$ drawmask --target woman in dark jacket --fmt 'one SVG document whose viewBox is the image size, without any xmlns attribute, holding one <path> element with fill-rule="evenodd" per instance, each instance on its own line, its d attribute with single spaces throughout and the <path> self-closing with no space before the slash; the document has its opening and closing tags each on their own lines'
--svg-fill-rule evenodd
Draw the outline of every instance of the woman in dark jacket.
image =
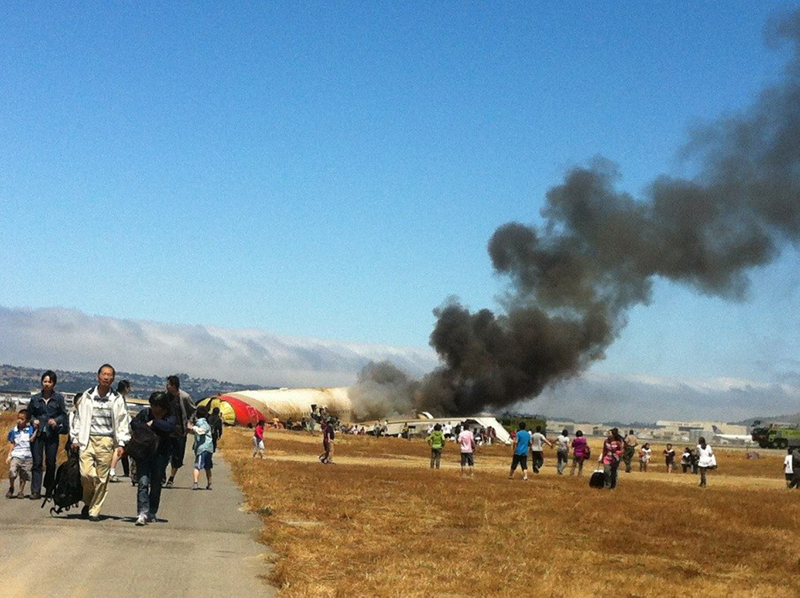
<svg viewBox="0 0 800 598">
<path fill-rule="evenodd" d="M 138 479 L 137 508 L 138 516 L 136 522 L 137 527 L 156 520 L 156 516 L 159 506 L 163 480 L 170 457 L 170 437 L 176 425 L 177 420 L 175 415 L 171 412 L 169 399 L 165 392 L 155 392 L 150 397 L 149 401 L 150 407 L 143 410 L 136 416 L 131 424 L 132 434 L 132 444 L 138 436 L 144 438 L 148 435 L 146 431 L 137 432 L 136 428 L 146 426 L 154 433 L 158 440 L 157 448 L 146 456 L 135 457 Z"/>
<path fill-rule="evenodd" d="M 48 370 L 41 375 L 42 391 L 31 398 L 27 408 L 32 422 L 37 432 L 31 447 L 33 461 L 31 491 L 30 499 L 36 500 L 41 498 L 42 483 L 48 493 L 52 492 L 56 469 L 56 460 L 59 443 L 59 435 L 68 429 L 68 419 L 64 397 L 54 389 L 58 379 L 54 371 Z M 43 468 L 46 472 L 43 476 Z"/>
</svg>

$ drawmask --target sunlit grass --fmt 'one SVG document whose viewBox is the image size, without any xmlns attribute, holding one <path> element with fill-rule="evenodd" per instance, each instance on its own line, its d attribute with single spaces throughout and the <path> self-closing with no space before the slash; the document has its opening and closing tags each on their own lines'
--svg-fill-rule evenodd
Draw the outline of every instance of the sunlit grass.
<svg viewBox="0 0 800 598">
<path fill-rule="evenodd" d="M 717 451 L 721 468 L 709 475 L 709 489 L 698 489 L 696 475 L 666 474 L 660 460 L 654 458 L 652 472 L 621 474 L 617 491 L 590 490 L 587 477 L 555 476 L 554 453 L 549 451 L 545 470 L 528 482 L 507 480 L 510 449 L 501 445 L 479 449 L 475 479 L 460 479 L 456 446 L 446 446 L 442 471 L 429 470 L 427 445 L 418 440 L 347 437 L 336 440 L 336 465 L 326 466 L 316 460 L 322 449 L 319 436 L 287 432 L 269 432 L 266 438 L 268 460 L 252 460 L 249 430 L 227 430 L 222 446 L 251 507 L 263 520 L 262 540 L 277 554 L 273 580 L 287 596 L 332 596 L 374 593 L 394 595 L 505 595 L 525 591 L 592 594 L 609 592 L 624 596 L 746 596 L 763 594 L 800 595 L 800 560 L 795 549 L 800 533 L 800 494 L 785 490 L 779 453 L 748 461 L 741 451 Z M 653 446 L 656 456 L 664 446 Z"/>
</svg>

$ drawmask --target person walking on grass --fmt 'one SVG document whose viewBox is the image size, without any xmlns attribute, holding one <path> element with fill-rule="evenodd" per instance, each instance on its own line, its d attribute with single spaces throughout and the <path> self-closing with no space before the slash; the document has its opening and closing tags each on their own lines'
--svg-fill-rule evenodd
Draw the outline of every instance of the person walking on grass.
<svg viewBox="0 0 800 598">
<path fill-rule="evenodd" d="M 66 431 L 68 427 L 68 418 L 64 396 L 54 390 L 58 379 L 54 371 L 48 370 L 42 374 L 41 379 L 42 390 L 30 399 L 28 407 L 31 422 L 38 431 L 31 447 L 32 461 L 31 499 L 36 500 L 40 499 L 43 484 L 47 494 L 52 493 L 56 470 L 56 461 L 61 433 Z"/>
<path fill-rule="evenodd" d="M 189 394 L 180 389 L 180 380 L 178 376 L 172 375 L 167 378 L 166 385 L 166 391 L 172 403 L 172 411 L 175 415 L 177 420 L 176 426 L 170 441 L 171 446 L 170 475 L 164 487 L 172 489 L 177 472 L 183 465 L 187 439 L 187 425 L 195 410 L 195 406 Z"/>
<path fill-rule="evenodd" d="M 792 488 L 793 472 L 793 467 L 792 448 L 787 449 L 787 454 L 784 458 L 784 472 L 787 488 Z"/>
<path fill-rule="evenodd" d="M 197 407 L 196 414 L 197 418 L 194 424 L 190 423 L 187 424 L 188 429 L 194 433 L 194 443 L 193 448 L 195 456 L 195 460 L 193 474 L 193 490 L 198 490 L 199 476 L 201 471 L 205 471 L 207 482 L 206 490 L 212 490 L 213 450 L 214 452 L 211 426 L 207 422 L 208 412 L 208 408 L 204 405 Z"/>
<path fill-rule="evenodd" d="M 691 471 L 692 461 L 692 449 L 689 447 L 685 447 L 684 451 L 681 456 L 681 463 L 682 473 L 687 473 Z"/>
<path fill-rule="evenodd" d="M 633 430 L 631 429 L 624 439 L 624 452 L 623 459 L 625 466 L 625 472 L 630 474 L 632 467 L 632 460 L 636 453 L 636 448 L 638 445 L 638 440 Z"/>
<path fill-rule="evenodd" d="M 98 384 L 92 389 L 86 391 L 75 400 L 70 427 L 70 436 L 73 450 L 79 450 L 80 467 L 84 505 L 81 515 L 94 522 L 99 521 L 99 514 L 107 493 L 111 460 L 115 451 L 121 453 L 125 444 L 130 438 L 129 426 L 130 420 L 123 398 L 111 388 L 115 377 L 115 369 L 109 364 L 104 364 L 98 371 Z"/>
<path fill-rule="evenodd" d="M 639 462 L 639 472 L 647 472 L 648 467 L 651 456 L 652 451 L 650 447 L 649 443 L 645 443 L 640 451 Z"/>
<path fill-rule="evenodd" d="M 569 450 L 570 442 L 568 430 L 566 428 L 562 430 L 562 433 L 556 439 L 557 469 L 557 474 L 562 476 L 569 458 Z"/>
<path fill-rule="evenodd" d="M 604 442 L 602 452 L 599 460 L 603 465 L 605 481 L 605 488 L 612 490 L 616 488 L 618 469 L 624 450 L 624 442 L 617 428 L 613 428 L 608 431 L 606 440 Z"/>
<path fill-rule="evenodd" d="M 800 489 L 800 446 L 793 448 L 792 455 L 792 461 L 793 475 L 791 485 L 790 483 L 789 488 Z"/>
<path fill-rule="evenodd" d="M 583 434 L 582 430 L 577 430 L 575 439 L 572 440 L 571 444 L 573 451 L 573 460 L 570 475 L 574 475 L 577 467 L 578 472 L 578 476 L 581 476 L 584 462 L 586 460 L 590 457 L 590 450 L 587 442 Z"/>
<path fill-rule="evenodd" d="M 118 462 L 122 463 L 124 477 L 130 477 L 130 464 L 128 456 L 124 454 L 120 457 L 115 453 L 111 463 L 110 480 L 111 483 L 115 483 L 119 482 L 116 472 L 116 466 Z M 121 380 L 117 385 L 117 393 L 121 395 L 124 400 L 131 390 L 131 383 L 127 380 Z"/>
<path fill-rule="evenodd" d="M 513 441 L 513 453 L 510 471 L 508 478 L 512 479 L 518 464 L 522 470 L 524 482 L 528 480 L 527 467 L 527 457 L 529 449 L 531 437 L 530 432 L 526 430 L 526 422 L 523 421 L 518 423 L 518 430 Z"/>
<path fill-rule="evenodd" d="M 24 491 L 26 483 L 31 477 L 33 463 L 31 445 L 36 436 L 36 430 L 31 423 L 28 409 L 21 409 L 17 415 L 17 423 L 10 431 L 7 438 L 9 445 L 6 461 L 9 465 L 9 480 L 10 486 L 5 498 L 24 498 Z M 19 489 L 15 494 L 15 481 L 19 477 Z"/>
<path fill-rule="evenodd" d="M 254 447 L 253 452 L 253 459 L 258 455 L 263 460 L 265 457 L 264 432 L 265 422 L 264 420 L 259 420 L 254 428 L 253 443 Z"/>
<path fill-rule="evenodd" d="M 431 449 L 430 469 L 440 469 L 440 465 L 442 452 L 445 442 L 441 424 L 437 423 L 433 428 L 433 430 L 428 437 L 427 441 Z"/>
<path fill-rule="evenodd" d="M 137 515 L 136 525 L 140 526 L 156 521 L 165 472 L 170 460 L 170 438 L 176 424 L 177 419 L 171 411 L 170 401 L 165 392 L 153 392 L 149 399 L 149 408 L 142 410 L 133 420 L 131 424 L 132 430 L 137 426 L 148 426 L 158 439 L 156 450 L 149 455 L 134 460 L 137 473 Z"/>
<path fill-rule="evenodd" d="M 700 437 L 698 447 L 697 445 L 698 457 L 698 466 L 700 474 L 700 481 L 699 486 L 704 488 L 707 487 L 707 470 L 712 469 L 716 467 L 716 459 L 712 448 L 706 442 L 705 437 Z"/>
<path fill-rule="evenodd" d="M 535 474 L 538 474 L 544 463 L 543 443 L 552 448 L 552 444 L 542 432 L 542 428 L 539 424 L 536 428 L 534 433 L 531 438 L 532 469 Z"/>
<path fill-rule="evenodd" d="M 676 453 L 673 448 L 671 444 L 667 444 L 665 449 L 663 452 L 667 473 L 672 473 L 674 468 L 675 462 Z"/>
<path fill-rule="evenodd" d="M 473 477 L 474 473 L 474 453 L 476 449 L 476 445 L 473 434 L 469 429 L 469 425 L 465 423 L 457 438 L 460 448 L 461 462 L 461 476 L 464 477 L 467 475 L 465 468 L 469 466 L 469 478 Z"/>
<path fill-rule="evenodd" d="M 323 464 L 333 464 L 335 432 L 332 418 L 328 418 L 323 428 L 323 446 L 324 452 L 320 459 Z"/>
</svg>

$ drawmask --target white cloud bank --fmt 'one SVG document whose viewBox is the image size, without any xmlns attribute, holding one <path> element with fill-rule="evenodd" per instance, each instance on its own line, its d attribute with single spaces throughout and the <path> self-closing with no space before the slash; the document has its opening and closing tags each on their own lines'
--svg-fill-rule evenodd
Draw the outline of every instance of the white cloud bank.
<svg viewBox="0 0 800 598">
<path fill-rule="evenodd" d="M 256 329 L 237 329 L 198 325 L 181 325 L 87 315 L 75 309 L 52 308 L 29 310 L 0 307 L 0 362 L 15 365 L 66 370 L 93 371 L 106 361 L 122 371 L 165 376 L 176 373 L 185 373 L 197 378 L 213 378 L 237 383 L 292 387 L 349 385 L 355 382 L 357 372 L 370 360 L 389 360 L 412 375 L 419 376 L 438 365 L 435 353 L 429 349 L 406 348 L 276 336 Z"/>
<path fill-rule="evenodd" d="M 437 357 L 431 349 L 361 344 L 305 338 L 280 337 L 256 329 L 235 329 L 198 325 L 179 325 L 87 315 L 75 309 L 51 308 L 31 310 L 0 307 L 0 363 L 45 369 L 91 371 L 107 361 L 122 371 L 164 376 L 184 372 L 194 377 L 219 379 L 237 383 L 292 387 L 349 385 L 355 382 L 358 371 L 369 361 L 388 360 L 417 378 L 438 365 Z M 660 419 L 710 419 L 732 421 L 760 415 L 775 415 L 800 411 L 800 376 L 793 370 L 771 385 L 727 378 L 700 379 L 677 379 L 642 375 L 624 375 L 589 372 L 551 388 L 535 399 L 523 402 L 512 410 L 592 421 L 654 421 Z"/>
<path fill-rule="evenodd" d="M 726 378 L 679 379 L 642 375 L 623 375 L 588 372 L 579 378 L 564 382 L 546 391 L 533 401 L 522 403 L 519 408 L 550 416 L 560 416 L 588 422 L 607 421 L 707 420 L 738 421 L 752 417 L 788 414 L 800 412 L 800 385 L 796 383 L 757 383 L 752 381 Z"/>
</svg>

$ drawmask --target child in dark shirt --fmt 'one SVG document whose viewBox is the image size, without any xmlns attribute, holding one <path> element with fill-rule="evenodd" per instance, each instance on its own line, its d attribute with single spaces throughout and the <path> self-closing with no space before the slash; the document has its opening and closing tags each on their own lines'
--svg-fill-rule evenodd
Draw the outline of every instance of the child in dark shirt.
<svg viewBox="0 0 800 598">
<path fill-rule="evenodd" d="M 674 467 L 676 454 L 671 444 L 667 444 L 666 448 L 663 452 L 665 459 L 665 464 L 667 469 L 667 473 L 672 473 Z"/>
</svg>

